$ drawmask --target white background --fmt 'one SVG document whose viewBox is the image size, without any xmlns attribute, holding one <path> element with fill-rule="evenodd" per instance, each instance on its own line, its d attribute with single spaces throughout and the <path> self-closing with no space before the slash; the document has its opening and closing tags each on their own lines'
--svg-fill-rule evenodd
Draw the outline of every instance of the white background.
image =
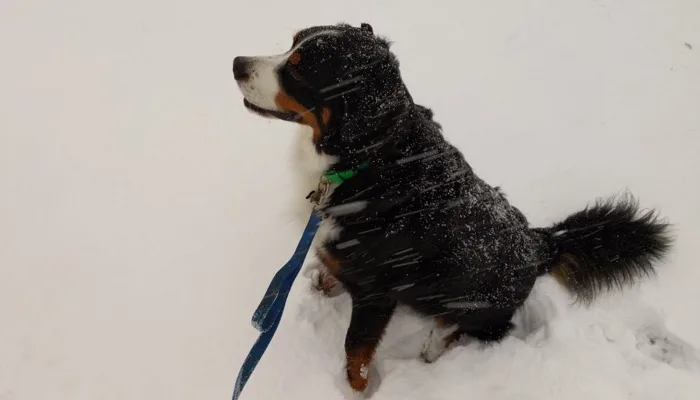
<svg viewBox="0 0 700 400">
<path fill-rule="evenodd" d="M 455 349 L 434 365 L 425 366 L 412 354 L 380 353 L 378 364 L 383 381 L 375 399 L 551 399 L 700 398 L 700 374 L 654 361 L 637 349 L 638 325 L 646 318 L 700 347 L 698 247 L 700 243 L 700 157 L 700 4 L 696 0 L 484 1 L 186 1 L 2 0 L 0 7 L 0 399 L 227 399 L 237 371 L 256 335 L 248 320 L 273 273 L 289 258 L 303 225 L 290 212 L 292 197 L 289 156 L 294 127 L 288 123 L 262 119 L 246 112 L 231 75 L 233 56 L 285 52 L 296 29 L 319 24 L 368 22 L 393 41 L 406 83 L 416 101 L 433 109 L 446 134 L 483 178 L 502 188 L 535 225 L 552 223 L 596 198 L 628 189 L 673 222 L 678 243 L 658 279 L 628 293 L 621 307 L 617 296 L 588 311 L 569 306 L 570 300 L 545 280 L 535 294 L 548 308 L 546 326 L 522 339 L 510 338 L 502 345 L 486 350 L 471 346 Z M 298 279 L 279 333 L 245 391 L 244 399 L 341 399 L 342 336 L 347 320 L 347 299 L 320 300 L 308 291 L 308 279 Z M 409 330 L 398 322 L 389 329 L 387 344 Z"/>
</svg>

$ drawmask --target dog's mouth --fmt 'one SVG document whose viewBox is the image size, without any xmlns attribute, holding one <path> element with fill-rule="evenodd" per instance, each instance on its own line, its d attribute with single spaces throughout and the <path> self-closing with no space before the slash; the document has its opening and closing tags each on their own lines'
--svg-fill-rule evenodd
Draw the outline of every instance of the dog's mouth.
<svg viewBox="0 0 700 400">
<path fill-rule="evenodd" d="M 244 99 L 244 104 L 246 108 L 255 113 L 262 116 L 267 117 L 275 118 L 287 121 L 291 121 L 295 122 L 300 120 L 301 116 L 295 112 L 287 112 L 275 110 L 269 110 L 258 106 L 250 102 L 246 99 Z"/>
</svg>

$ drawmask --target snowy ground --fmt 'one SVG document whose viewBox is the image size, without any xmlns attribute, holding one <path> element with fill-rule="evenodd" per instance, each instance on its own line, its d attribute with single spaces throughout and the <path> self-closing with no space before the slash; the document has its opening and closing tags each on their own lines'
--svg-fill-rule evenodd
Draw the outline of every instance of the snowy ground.
<svg viewBox="0 0 700 400">
<path fill-rule="evenodd" d="M 695 0 L 453 1 L 443 9 L 434 9 L 436 2 L 379 1 L 176 1 L 2 0 L 0 9 L 0 400 L 32 399 L 225 399 L 230 396 L 235 375 L 256 334 L 248 321 L 272 274 L 291 254 L 302 226 L 292 215 L 289 150 L 294 130 L 289 124 L 260 119 L 246 112 L 229 70 L 233 56 L 280 52 L 290 44 L 294 30 L 314 24 L 371 22 L 376 32 L 393 38 L 407 84 L 416 101 L 433 108 L 449 139 L 459 146 L 479 175 L 505 189 L 512 201 L 537 225 L 548 224 L 598 197 L 629 189 L 648 207 L 657 207 L 676 225 L 677 249 L 656 280 L 590 309 L 576 308 L 554 283 L 543 278 L 519 320 L 521 328 L 503 344 L 485 349 L 472 345 L 454 349 L 433 365 L 422 364 L 416 357 L 427 328 L 412 316 L 398 315 L 391 325 L 377 362 L 382 383 L 374 399 L 571 399 L 700 399 L 700 368 L 694 348 L 700 347 L 698 243 L 700 239 L 700 157 L 700 4 Z M 310 292 L 308 279 L 298 279 L 280 330 L 245 391 L 243 399 L 341 399 L 342 342 L 349 311 L 347 298 L 321 299 Z"/>
</svg>

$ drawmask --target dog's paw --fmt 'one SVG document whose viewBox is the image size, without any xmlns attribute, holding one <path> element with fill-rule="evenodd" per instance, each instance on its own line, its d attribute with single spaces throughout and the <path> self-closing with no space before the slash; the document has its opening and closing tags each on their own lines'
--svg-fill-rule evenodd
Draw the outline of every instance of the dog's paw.
<svg viewBox="0 0 700 400">
<path fill-rule="evenodd" d="M 345 292 L 345 290 L 341 283 L 334 277 L 326 271 L 322 269 L 317 269 L 312 272 L 311 277 L 312 285 L 315 290 L 321 293 L 325 296 L 331 298 L 335 297 Z"/>
<path fill-rule="evenodd" d="M 451 327 L 437 327 L 433 328 L 424 344 L 420 355 L 422 360 L 427 363 L 433 363 L 439 358 L 458 337 L 456 333 L 458 327 L 455 326 Z"/>
<path fill-rule="evenodd" d="M 435 329 L 433 329 L 424 344 L 422 350 L 420 354 L 422 360 L 426 363 L 433 363 L 445 352 L 447 347 L 444 340 L 437 334 Z"/>
<path fill-rule="evenodd" d="M 376 392 L 381 384 L 381 378 L 378 371 L 374 365 L 362 367 L 359 373 L 351 374 L 347 369 L 343 375 L 344 379 L 339 384 L 341 391 L 344 395 L 345 399 L 350 400 L 361 400 L 370 399 Z"/>
</svg>

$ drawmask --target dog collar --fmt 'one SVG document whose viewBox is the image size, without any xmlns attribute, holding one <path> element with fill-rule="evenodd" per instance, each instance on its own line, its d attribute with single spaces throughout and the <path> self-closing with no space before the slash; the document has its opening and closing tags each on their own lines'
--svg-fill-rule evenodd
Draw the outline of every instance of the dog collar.
<svg viewBox="0 0 700 400">
<path fill-rule="evenodd" d="M 321 178 L 317 189 L 309 193 L 305 198 L 308 199 L 317 206 L 321 204 L 329 192 L 330 188 L 332 184 L 340 184 L 352 178 L 358 174 L 360 170 L 366 169 L 370 164 L 366 162 L 361 164 L 356 168 L 339 171 L 332 170 L 325 173 Z"/>
<path fill-rule="evenodd" d="M 358 174 L 362 170 L 366 169 L 370 164 L 366 162 L 357 166 L 357 168 L 340 171 L 336 171 L 332 170 L 325 173 L 324 176 L 325 179 L 332 183 L 342 183 L 352 178 Z"/>
</svg>

